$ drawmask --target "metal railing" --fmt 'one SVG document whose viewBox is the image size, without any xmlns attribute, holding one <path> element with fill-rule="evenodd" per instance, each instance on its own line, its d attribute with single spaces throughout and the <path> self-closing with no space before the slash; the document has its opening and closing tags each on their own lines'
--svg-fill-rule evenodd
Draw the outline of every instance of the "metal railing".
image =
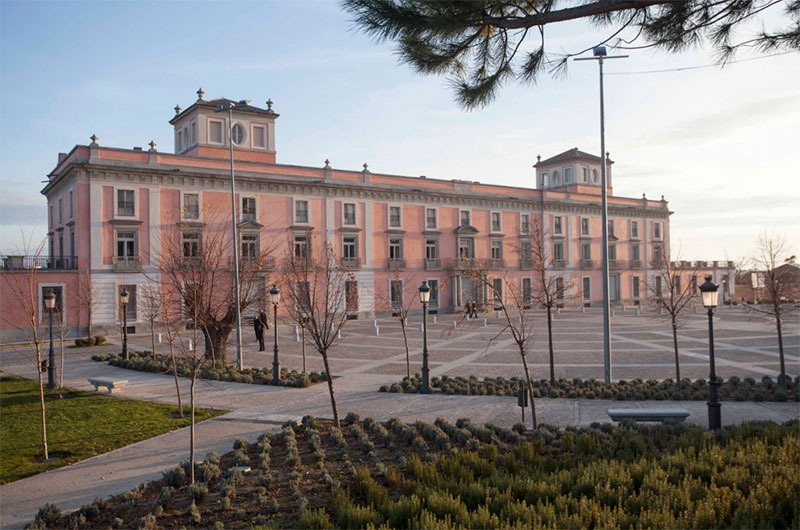
<svg viewBox="0 0 800 530">
<path fill-rule="evenodd" d="M 78 268 L 76 256 L 60 256 L 56 257 L 29 255 L 2 255 L 2 266 L 3 270 L 16 270 L 35 269 L 58 270 L 74 270 Z"/>
<path fill-rule="evenodd" d="M 593 260 L 589 259 L 582 259 L 580 262 L 580 267 L 585 270 L 588 269 L 593 269 L 595 268 L 595 264 Z"/>
<path fill-rule="evenodd" d="M 140 266 L 138 256 L 113 256 L 113 265 L 114 271 L 127 271 L 138 270 Z"/>
<path fill-rule="evenodd" d="M 406 268 L 405 260 L 401 258 L 388 258 L 388 266 L 389 270 L 400 270 Z"/>
<path fill-rule="evenodd" d="M 341 257 L 341 267 L 345 269 L 353 270 L 357 270 L 361 267 L 360 263 L 360 259 L 357 257 Z"/>
<path fill-rule="evenodd" d="M 425 270 L 436 270 L 441 269 L 442 265 L 440 258 L 426 258 L 425 263 Z"/>
</svg>

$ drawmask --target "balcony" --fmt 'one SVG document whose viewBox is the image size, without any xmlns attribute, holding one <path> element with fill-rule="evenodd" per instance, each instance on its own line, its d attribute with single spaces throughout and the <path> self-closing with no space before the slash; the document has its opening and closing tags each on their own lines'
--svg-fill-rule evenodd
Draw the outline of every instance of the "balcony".
<svg viewBox="0 0 800 530">
<path fill-rule="evenodd" d="M 504 259 L 500 258 L 490 258 L 485 261 L 485 268 L 491 270 L 501 270 L 505 268 L 505 263 Z"/>
<path fill-rule="evenodd" d="M 631 269 L 641 269 L 643 266 L 643 262 L 640 260 L 631 260 Z"/>
<path fill-rule="evenodd" d="M 357 257 L 344 257 L 340 259 L 340 264 L 343 269 L 350 270 L 359 270 L 361 266 L 360 263 L 360 259 Z"/>
<path fill-rule="evenodd" d="M 388 270 L 401 270 L 406 268 L 405 260 L 401 258 L 388 258 Z"/>
<path fill-rule="evenodd" d="M 468 258 L 465 257 L 461 258 L 450 258 L 446 259 L 445 264 L 446 268 L 454 270 L 460 270 L 479 269 L 481 265 L 480 260 L 473 258 Z"/>
<path fill-rule="evenodd" d="M 138 271 L 140 267 L 138 256 L 113 256 L 113 268 L 115 272 L 132 271 Z"/>
<path fill-rule="evenodd" d="M 2 266 L 4 270 L 17 270 L 36 269 L 59 270 L 73 270 L 77 269 L 77 256 L 65 256 L 53 257 L 30 255 L 4 255 L 2 258 Z"/>
<path fill-rule="evenodd" d="M 425 263 L 425 270 L 439 270 L 442 266 L 441 259 L 437 258 L 426 258 Z"/>
<path fill-rule="evenodd" d="M 523 270 L 532 270 L 533 268 L 533 260 L 529 257 L 524 257 L 520 258 L 520 269 Z"/>
<path fill-rule="evenodd" d="M 552 261 L 552 265 L 553 269 L 558 270 L 563 270 L 566 268 L 566 264 L 565 260 L 561 259 L 553 259 Z"/>
<path fill-rule="evenodd" d="M 628 268 L 628 261 L 620 259 L 609 259 L 609 270 L 619 270 Z"/>
<path fill-rule="evenodd" d="M 659 269 L 664 267 L 666 262 L 662 259 L 652 259 L 650 263 L 651 267 Z"/>
<path fill-rule="evenodd" d="M 249 269 L 250 270 L 254 270 L 275 269 L 275 258 L 270 256 L 262 256 L 240 255 L 238 258 L 240 267 Z M 228 261 L 230 268 L 233 268 L 233 257 L 231 256 Z"/>
<path fill-rule="evenodd" d="M 580 262 L 580 268 L 586 270 L 595 268 L 595 263 L 593 260 L 589 259 L 582 259 Z"/>
</svg>

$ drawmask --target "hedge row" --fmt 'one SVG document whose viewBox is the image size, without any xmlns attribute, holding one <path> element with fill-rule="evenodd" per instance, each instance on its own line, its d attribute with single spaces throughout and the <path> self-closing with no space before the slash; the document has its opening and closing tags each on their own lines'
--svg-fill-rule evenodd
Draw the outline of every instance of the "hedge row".
<svg viewBox="0 0 800 530">
<path fill-rule="evenodd" d="M 273 377 L 271 368 L 248 368 L 240 371 L 235 365 L 222 366 L 209 360 L 204 360 L 198 374 L 199 379 L 266 385 L 271 385 Z M 139 371 L 154 373 L 171 374 L 173 370 L 172 358 L 162 355 L 154 356 L 148 352 L 130 352 L 128 361 L 121 354 L 95 355 L 91 359 L 101 362 L 107 362 L 113 366 Z M 303 388 L 326 381 L 326 374 L 317 372 L 301 373 L 295 370 L 282 369 L 279 384 L 283 386 Z M 185 377 L 192 377 L 191 361 L 177 356 L 176 361 L 178 375 Z"/>
<path fill-rule="evenodd" d="M 708 382 L 704 379 L 682 379 L 680 390 L 671 378 L 661 381 L 636 379 L 631 381 L 621 380 L 608 385 L 596 379 L 585 380 L 575 379 L 558 379 L 554 385 L 547 379 L 533 380 L 535 397 L 594 399 L 704 401 L 708 399 Z M 725 380 L 718 377 L 718 399 L 730 401 L 800 401 L 800 377 L 787 380 L 785 389 L 766 375 L 759 382 L 750 377 L 742 379 L 734 376 Z M 446 394 L 516 396 L 524 382 L 521 378 L 488 377 L 480 379 L 474 376 L 467 377 L 432 377 L 431 388 Z M 402 382 L 382 386 L 379 391 L 399 393 L 418 393 L 421 388 L 421 378 L 416 374 L 413 378 L 403 378 Z"/>
</svg>

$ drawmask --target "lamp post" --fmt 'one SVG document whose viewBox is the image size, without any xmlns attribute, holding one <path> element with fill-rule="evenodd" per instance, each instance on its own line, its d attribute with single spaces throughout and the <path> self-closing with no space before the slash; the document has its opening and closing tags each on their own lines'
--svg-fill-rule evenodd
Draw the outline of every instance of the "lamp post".
<svg viewBox="0 0 800 530">
<path fill-rule="evenodd" d="M 127 360 L 129 359 L 129 354 L 127 340 L 127 307 L 129 300 L 129 293 L 124 287 L 120 294 L 120 301 L 122 305 L 123 323 L 123 336 L 122 353 L 123 357 Z"/>
<path fill-rule="evenodd" d="M 238 245 L 237 212 L 235 194 L 235 177 L 234 170 L 233 137 L 232 109 L 236 107 L 249 105 L 250 100 L 242 100 L 238 102 L 226 101 L 220 104 L 216 112 L 223 112 L 227 110 L 228 114 L 228 138 L 230 158 L 230 176 L 231 198 L 232 228 L 232 249 L 234 285 L 234 292 L 236 337 L 237 365 L 238 369 L 242 371 L 243 367 L 241 320 L 238 255 Z"/>
<path fill-rule="evenodd" d="M 719 286 L 713 283 L 711 275 L 706 275 L 704 283 L 698 287 L 701 292 L 703 306 L 707 309 L 708 317 L 709 339 L 710 372 L 709 379 L 709 400 L 707 404 L 709 417 L 709 430 L 719 430 L 721 427 L 721 405 L 718 399 L 717 390 L 717 383 L 715 371 L 714 343 L 713 328 L 713 310 L 717 306 L 718 290 Z"/>
<path fill-rule="evenodd" d="M 53 313 L 56 303 L 56 296 L 55 294 L 51 289 L 45 297 L 45 304 L 49 314 L 49 360 L 46 362 L 47 366 L 48 381 L 47 386 L 50 390 L 56 388 L 55 381 L 55 359 L 53 343 Z"/>
<path fill-rule="evenodd" d="M 427 337 L 427 305 L 430 300 L 430 288 L 427 284 L 427 281 L 423 281 L 418 290 L 423 309 L 423 355 L 422 378 L 422 384 L 421 393 L 426 394 L 431 393 L 429 382 L 429 369 L 428 360 Z"/>
<path fill-rule="evenodd" d="M 278 341 L 277 318 L 277 310 L 280 299 L 280 293 L 275 283 L 269 291 L 270 300 L 273 305 L 274 329 L 274 347 L 273 370 L 273 374 L 272 385 L 278 385 L 280 380 L 280 370 Z"/>
<path fill-rule="evenodd" d="M 603 304 L 604 352 L 604 379 L 606 384 L 610 384 L 612 380 L 610 330 L 610 297 L 608 251 L 608 221 L 606 159 L 605 138 L 604 105 L 603 64 L 604 59 L 626 58 L 628 55 L 614 56 L 608 56 L 604 46 L 598 46 L 592 49 L 594 57 L 576 58 L 575 61 L 598 60 L 599 69 L 600 107 L 601 168 L 601 203 L 602 227 Z"/>
</svg>

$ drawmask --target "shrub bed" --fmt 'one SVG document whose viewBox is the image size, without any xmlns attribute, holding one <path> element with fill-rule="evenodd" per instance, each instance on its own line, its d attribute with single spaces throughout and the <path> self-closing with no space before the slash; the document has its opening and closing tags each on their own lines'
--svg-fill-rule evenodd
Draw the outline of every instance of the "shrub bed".
<svg viewBox="0 0 800 530">
<path fill-rule="evenodd" d="M 271 385 L 273 377 L 271 369 L 263 368 L 251 368 L 240 370 L 234 365 L 221 366 L 208 360 L 203 362 L 197 377 L 201 379 L 267 385 Z M 164 355 L 154 356 L 148 352 L 130 352 L 128 361 L 121 354 L 94 355 L 92 359 L 99 362 L 107 362 L 113 366 L 139 371 L 154 373 L 171 374 L 173 370 L 172 359 Z M 326 374 L 317 372 L 301 373 L 295 370 L 282 369 L 279 385 L 298 388 L 305 388 L 311 385 L 326 381 Z M 185 377 L 191 377 L 191 362 L 187 359 L 176 357 L 178 375 Z"/>
<path fill-rule="evenodd" d="M 557 379 L 555 386 L 547 379 L 534 380 L 534 397 L 555 398 L 604 399 L 627 400 L 697 400 L 704 401 L 708 399 L 708 385 L 705 379 L 682 379 L 680 391 L 672 379 L 660 380 L 623 380 L 607 385 L 603 381 L 582 379 Z M 800 377 L 788 380 L 785 389 L 766 375 L 759 382 L 750 377 L 741 379 L 735 376 L 725 380 L 719 377 L 718 391 L 719 399 L 731 401 L 800 401 Z M 479 379 L 473 375 L 467 378 L 442 376 L 431 378 L 431 387 L 445 394 L 516 396 L 525 380 L 521 378 L 490 377 Z M 399 383 L 381 386 L 380 392 L 417 393 L 421 390 L 421 378 L 416 374 L 410 379 L 406 377 Z"/>
</svg>

